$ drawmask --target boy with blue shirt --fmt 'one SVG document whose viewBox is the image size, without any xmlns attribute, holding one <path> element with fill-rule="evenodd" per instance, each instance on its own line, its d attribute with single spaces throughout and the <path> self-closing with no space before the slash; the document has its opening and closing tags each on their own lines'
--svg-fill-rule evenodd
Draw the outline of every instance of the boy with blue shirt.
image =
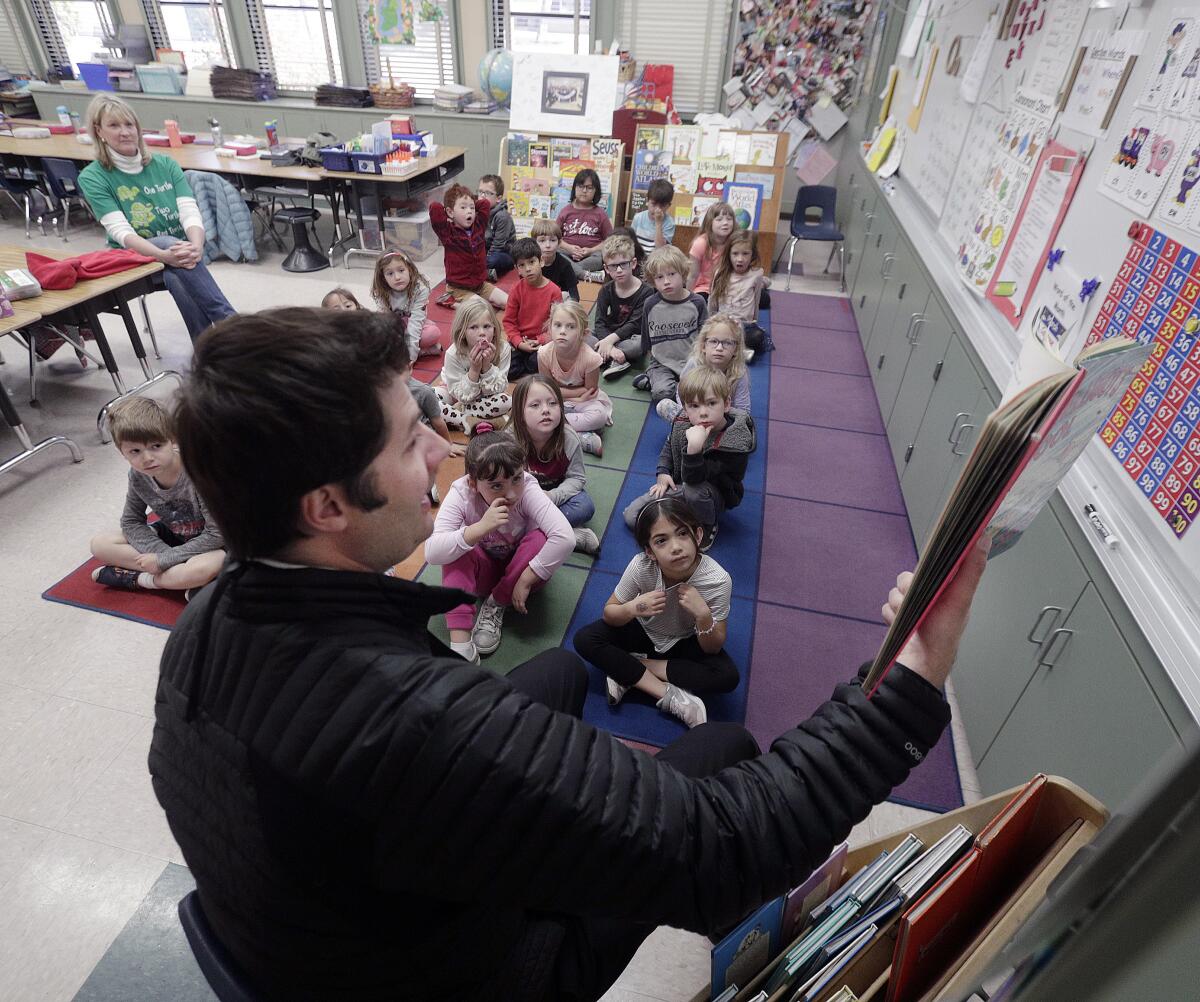
<svg viewBox="0 0 1200 1002">
<path fill-rule="evenodd" d="M 650 255 L 656 248 L 672 245 L 675 231 L 675 223 L 671 214 L 674 192 L 673 185 L 665 179 L 659 178 L 651 183 L 647 192 L 647 207 L 634 215 L 632 228 L 644 252 Z"/>
</svg>

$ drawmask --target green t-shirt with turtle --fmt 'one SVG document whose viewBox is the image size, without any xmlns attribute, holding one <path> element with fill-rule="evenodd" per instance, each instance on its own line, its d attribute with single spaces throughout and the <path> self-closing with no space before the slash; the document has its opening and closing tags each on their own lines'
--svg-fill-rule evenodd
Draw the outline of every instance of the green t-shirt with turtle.
<svg viewBox="0 0 1200 1002">
<path fill-rule="evenodd" d="M 177 200 L 181 197 L 194 197 L 178 163 L 173 159 L 154 153 L 150 161 L 139 174 L 128 174 L 116 169 L 105 169 L 98 161 L 90 164 L 79 174 L 79 186 L 98 219 L 115 210 L 122 213 L 138 235 L 144 238 L 167 235 L 188 239 L 181 226 Z M 109 238 L 109 246 L 118 246 Z"/>
</svg>

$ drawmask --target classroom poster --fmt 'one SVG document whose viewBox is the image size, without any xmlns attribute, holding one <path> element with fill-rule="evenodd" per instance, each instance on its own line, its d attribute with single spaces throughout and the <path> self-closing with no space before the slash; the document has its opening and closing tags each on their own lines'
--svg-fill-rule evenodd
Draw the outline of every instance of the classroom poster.
<svg viewBox="0 0 1200 1002">
<path fill-rule="evenodd" d="M 1032 176 L 1025 199 L 1014 220 L 1012 233 L 987 289 L 987 297 L 1014 328 L 1018 327 L 1042 275 L 1051 248 L 1081 177 L 1085 161 L 1081 153 L 1051 139 L 1042 152 Z"/>
<path fill-rule="evenodd" d="M 958 251 L 963 230 L 974 217 L 973 212 L 979 192 L 983 188 L 985 172 L 990 165 L 989 159 L 983 156 L 963 156 L 957 162 L 952 181 L 948 189 L 938 229 L 939 234 L 952 251 Z M 964 145 L 967 150 L 982 150 L 994 137 L 1004 120 L 1004 111 L 984 101 L 977 105 Z"/>
<path fill-rule="evenodd" d="M 1175 226 L 1200 235 L 1200 191 L 1195 190 L 1200 178 L 1200 124 L 1193 124 L 1175 164 L 1156 214 L 1156 218 L 1164 223 Z"/>
<path fill-rule="evenodd" d="M 1200 75 L 1200 28 L 1190 34 L 1188 41 L 1191 51 L 1183 62 L 1164 105 L 1164 110 L 1173 114 L 1200 116 L 1200 89 L 1198 82 Z"/>
<path fill-rule="evenodd" d="M 1111 33 L 1100 31 L 1089 35 L 1060 121 L 1061 126 L 1098 138 L 1105 134 L 1138 57 L 1146 42 L 1147 32 L 1139 30 L 1122 30 Z"/>
<path fill-rule="evenodd" d="M 1038 284 L 1034 298 L 1027 312 L 1031 337 L 1061 361 L 1071 361 L 1081 345 L 1076 343 L 1083 336 L 1082 321 L 1088 306 L 1079 296 L 1082 278 L 1068 266 L 1060 262 L 1050 271 L 1046 271 Z"/>
<path fill-rule="evenodd" d="M 1064 79 L 1076 52 L 1077 44 L 1083 29 L 1090 5 L 1090 0 L 1054 0 L 1045 28 L 1040 32 L 1040 43 L 1035 60 L 1024 81 L 1026 87 L 1043 95 L 1057 103 Z"/>
<path fill-rule="evenodd" d="M 999 29 L 999 14 L 993 14 L 977 40 L 961 79 L 959 90 L 962 99 L 968 104 L 975 104 L 978 99 L 983 83 L 985 73 Z"/>
<path fill-rule="evenodd" d="M 1034 166 L 1045 145 L 1055 107 L 1052 101 L 1031 91 L 1021 89 L 1016 92 L 1003 121 L 980 158 L 987 163 L 970 218 L 960 231 L 955 253 L 958 274 L 971 290 L 982 295 L 990 282 L 1002 250 L 1010 235 Z"/>
<path fill-rule="evenodd" d="M 1160 114 L 1152 110 L 1136 108 L 1130 114 L 1125 131 L 1115 139 L 1115 146 L 1100 182 L 1101 193 L 1145 218 L 1150 215 L 1167 183 L 1175 161 L 1182 153 L 1191 129 L 1191 124 L 1183 119 Z"/>
<path fill-rule="evenodd" d="M 1156 48 L 1150 52 L 1151 69 L 1137 102 L 1142 107 L 1158 109 L 1171 94 L 1177 74 L 1183 69 L 1183 57 L 1192 50 L 1189 41 L 1193 41 L 1197 21 L 1188 9 L 1174 11 Z"/>
</svg>

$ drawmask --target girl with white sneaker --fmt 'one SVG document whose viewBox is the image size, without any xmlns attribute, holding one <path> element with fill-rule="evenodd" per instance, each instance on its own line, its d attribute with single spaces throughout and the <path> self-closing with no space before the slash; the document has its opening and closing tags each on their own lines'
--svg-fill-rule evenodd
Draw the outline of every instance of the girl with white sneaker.
<svg viewBox="0 0 1200 1002">
<path fill-rule="evenodd" d="M 739 670 L 723 648 L 731 605 L 732 580 L 716 561 L 698 550 L 703 528 L 699 518 L 681 498 L 668 497 L 652 501 L 639 513 L 634 532 L 642 552 L 632 559 L 605 605 L 602 619 L 579 630 L 573 639 L 576 651 L 606 674 L 609 705 L 617 705 L 631 687 L 651 695 L 659 709 L 694 727 L 707 721 L 707 711 L 700 694 L 731 692 L 739 682 Z"/>
<path fill-rule="evenodd" d="M 425 559 L 431 565 L 443 565 L 442 584 L 448 588 L 458 588 L 484 599 L 476 618 L 474 602 L 461 604 L 445 615 L 453 650 L 467 660 L 478 663 L 479 656 L 494 653 L 500 645 L 504 612 L 510 606 L 525 615 L 530 594 L 543 586 L 574 549 L 576 539 L 568 521 L 525 468 L 525 450 L 513 437 L 497 431 L 475 435 L 466 449 L 466 475 L 452 483 L 425 544 Z"/>
<path fill-rule="evenodd" d="M 444 355 L 442 372 L 433 385 L 449 427 L 470 432 L 479 421 L 487 420 L 496 428 L 502 428 L 512 401 L 507 391 L 511 349 L 492 307 L 482 297 L 471 295 L 458 302 L 452 327 L 452 340 Z"/>
<path fill-rule="evenodd" d="M 601 457 L 604 452 L 598 430 L 612 424 L 612 402 L 605 392 L 599 389 L 599 374 L 603 361 L 599 353 L 587 344 L 588 318 L 586 309 L 577 301 L 567 300 L 551 307 L 548 325 L 550 340 L 537 350 L 538 373 L 553 380 L 560 388 L 565 404 L 565 420 L 578 434 L 585 452 Z"/>
</svg>

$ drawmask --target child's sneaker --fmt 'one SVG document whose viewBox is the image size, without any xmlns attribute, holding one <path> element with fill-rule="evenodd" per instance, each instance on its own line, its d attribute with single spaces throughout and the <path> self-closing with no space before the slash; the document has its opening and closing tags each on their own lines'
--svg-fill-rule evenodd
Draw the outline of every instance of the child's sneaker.
<svg viewBox="0 0 1200 1002">
<path fill-rule="evenodd" d="M 672 424 L 683 408 L 676 401 L 669 399 L 664 399 L 659 401 L 656 407 L 657 416 Z"/>
<path fill-rule="evenodd" d="M 700 553 L 707 553 L 713 545 L 717 536 L 718 529 L 715 524 L 710 526 L 703 526 L 703 533 L 699 547 Z"/>
<path fill-rule="evenodd" d="M 622 700 L 629 687 L 621 685 L 610 677 L 606 679 L 607 695 L 607 701 L 610 706 L 617 706 Z"/>
<path fill-rule="evenodd" d="M 696 696 L 668 682 L 665 694 L 656 704 L 657 708 L 667 713 L 674 715 L 684 722 L 690 729 L 707 722 L 707 714 L 705 704 Z"/>
<path fill-rule="evenodd" d="M 744 359 L 746 363 L 751 363 L 755 356 L 755 352 L 753 349 L 745 348 L 743 352 Z"/>
<path fill-rule="evenodd" d="M 584 278 L 586 281 L 598 284 L 603 284 L 606 278 L 605 272 L 601 269 L 596 271 L 589 271 L 585 272 Z"/>
<path fill-rule="evenodd" d="M 636 389 L 646 391 L 650 390 L 650 379 L 647 373 L 643 372 L 632 379 L 632 386 Z"/>
<path fill-rule="evenodd" d="M 440 493 L 436 484 L 432 484 L 428 493 L 432 505 L 436 506 L 440 504 Z"/>
<path fill-rule="evenodd" d="M 609 363 L 602 374 L 605 379 L 611 379 L 630 368 L 632 364 L 627 360 L 619 362 L 611 359 Z"/>
<path fill-rule="evenodd" d="M 109 565 L 105 565 L 92 571 L 92 580 L 104 586 L 127 590 L 141 590 L 138 581 L 139 571 L 132 570 Z"/>
<path fill-rule="evenodd" d="M 451 650 L 469 663 L 480 664 L 480 657 L 475 645 L 472 641 L 468 641 L 461 643 L 451 641 L 449 645 Z"/>
<path fill-rule="evenodd" d="M 444 350 L 441 342 L 434 342 L 433 344 L 420 348 L 419 353 L 419 357 L 434 357 L 441 356 Z"/>
<path fill-rule="evenodd" d="M 599 539 L 594 531 L 585 527 L 574 528 L 575 543 L 574 550 L 583 554 L 593 556 L 598 556 L 600 552 L 600 543 Z"/>
<path fill-rule="evenodd" d="M 595 456 L 599 458 L 603 456 L 603 445 L 602 440 L 596 432 L 592 431 L 578 433 L 580 438 L 581 446 L 584 452 Z"/>
<path fill-rule="evenodd" d="M 503 620 L 505 607 L 500 605 L 489 595 L 481 606 L 472 633 L 472 641 L 479 654 L 485 656 L 494 653 L 500 645 Z"/>
<path fill-rule="evenodd" d="M 456 300 L 452 292 L 446 291 L 435 301 L 438 306 L 453 310 L 456 304 Z"/>
</svg>

